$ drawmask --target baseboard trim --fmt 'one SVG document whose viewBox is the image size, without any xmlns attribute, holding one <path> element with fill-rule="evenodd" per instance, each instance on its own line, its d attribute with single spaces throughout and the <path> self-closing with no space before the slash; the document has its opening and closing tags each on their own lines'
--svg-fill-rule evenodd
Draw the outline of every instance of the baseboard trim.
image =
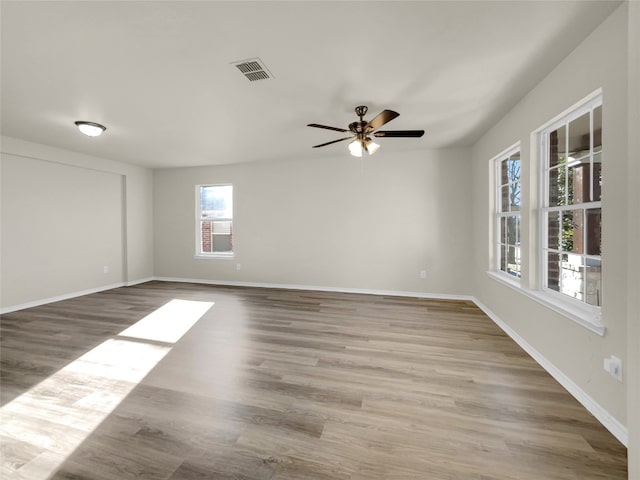
<svg viewBox="0 0 640 480">
<path fill-rule="evenodd" d="M 459 300 L 474 301 L 473 297 L 469 295 L 443 294 L 407 291 L 397 291 L 379 290 L 339 287 L 317 286 L 293 284 L 281 284 L 252 282 L 230 281 L 216 280 L 196 279 L 177 277 L 154 277 L 153 280 L 159 281 L 203 284 L 225 286 L 232 286 L 297 290 L 345 293 L 366 294 L 371 295 L 394 296 L 449 300 Z"/>
<path fill-rule="evenodd" d="M 130 281 L 126 282 L 125 285 L 126 286 L 132 286 L 148 282 L 152 281 L 156 278 L 152 277 L 146 277 L 146 278 Z"/>
<path fill-rule="evenodd" d="M 133 286 L 152 281 L 157 281 L 204 284 L 226 286 L 235 286 L 261 288 L 268 288 L 345 293 L 350 293 L 387 296 L 396 296 L 448 300 L 460 300 L 473 301 L 473 297 L 469 295 L 443 294 L 407 291 L 399 291 L 377 290 L 341 287 L 316 286 L 293 284 L 284 284 L 214 280 L 200 279 L 177 277 L 158 277 L 154 276 L 127 282 L 121 282 L 104 286 L 42 299 L 8 307 L 0 308 L 0 315 L 12 312 L 91 294 L 125 286 Z"/>
<path fill-rule="evenodd" d="M 579 402 L 611 433 L 626 447 L 628 447 L 628 429 L 561 371 L 510 327 L 492 311 L 481 302 L 474 297 L 472 301 L 499 327 L 522 348 L 545 370 L 557 381 Z"/>
<path fill-rule="evenodd" d="M 16 311 L 39 306 L 60 301 L 87 295 L 125 286 L 124 282 L 117 283 L 80 291 L 64 294 L 57 296 L 37 300 L 7 307 L 0 308 L 0 314 L 10 313 Z"/>
<path fill-rule="evenodd" d="M 60 301 L 109 290 L 126 286 L 131 286 L 147 282 L 154 280 L 153 276 L 128 282 L 120 282 L 103 286 L 85 290 L 64 294 L 57 296 L 46 298 L 11 306 L 2 308 L 0 308 L 0 314 L 10 313 L 16 311 L 39 306 Z"/>
</svg>

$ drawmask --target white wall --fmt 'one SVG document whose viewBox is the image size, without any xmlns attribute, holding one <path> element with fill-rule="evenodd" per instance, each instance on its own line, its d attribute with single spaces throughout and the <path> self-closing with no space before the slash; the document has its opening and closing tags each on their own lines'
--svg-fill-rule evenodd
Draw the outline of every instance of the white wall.
<svg viewBox="0 0 640 480">
<path fill-rule="evenodd" d="M 154 172 L 155 271 L 157 276 L 233 282 L 247 282 L 387 291 L 403 291 L 442 294 L 470 294 L 469 278 L 464 274 L 470 260 L 469 216 L 470 184 L 468 149 L 386 155 L 383 146 L 376 155 L 361 160 L 346 155 L 336 158 L 322 158 L 320 153 L 312 152 L 300 160 L 211 167 L 160 170 Z M 207 183 L 230 183 L 234 185 L 234 238 L 235 258 L 231 260 L 195 260 L 195 185 Z M 419 278 L 419 270 L 428 270 L 428 279 Z"/>
<path fill-rule="evenodd" d="M 0 308 L 4 311 L 56 298 L 153 277 L 152 238 L 152 175 L 150 170 L 53 148 L 2 136 L 0 164 L 2 230 L 1 235 Z M 108 273 L 104 273 L 103 266 L 108 266 Z"/>
<path fill-rule="evenodd" d="M 477 240 L 474 251 L 474 295 L 512 329 L 622 425 L 627 421 L 626 385 L 615 380 L 603 370 L 603 359 L 612 353 L 627 363 L 627 224 L 628 200 L 627 177 L 628 173 L 627 150 L 627 5 L 623 4 L 499 122 L 477 142 L 473 149 L 473 167 L 474 187 L 473 200 L 474 236 Z M 536 231 L 535 203 L 528 200 L 536 193 L 536 161 L 531 155 L 530 133 L 601 86 L 603 90 L 603 120 L 604 170 L 603 201 L 603 321 L 607 329 L 606 335 L 601 337 L 537 302 L 487 276 L 491 218 L 489 164 L 490 159 L 518 140 L 522 141 L 522 162 L 523 194 L 522 233 L 524 251 L 535 245 Z M 523 283 L 524 287 L 537 288 L 530 259 L 524 257 L 523 262 Z"/>
<path fill-rule="evenodd" d="M 640 183 L 640 127 L 640 2 L 628 2 L 628 26 L 629 30 L 628 53 L 629 68 L 628 73 L 629 110 L 628 137 L 628 169 L 629 207 L 628 217 L 629 229 L 627 249 L 629 262 L 627 295 L 628 293 L 627 370 L 628 389 L 627 402 L 629 433 L 628 455 L 629 461 L 629 479 L 640 479 L 640 309 L 640 254 L 638 250 L 640 243 L 640 193 L 638 187 Z"/>
</svg>

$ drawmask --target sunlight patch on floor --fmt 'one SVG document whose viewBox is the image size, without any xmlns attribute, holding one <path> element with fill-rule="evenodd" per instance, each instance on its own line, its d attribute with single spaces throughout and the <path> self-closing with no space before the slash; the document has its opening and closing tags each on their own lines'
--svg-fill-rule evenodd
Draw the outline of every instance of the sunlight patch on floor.
<svg viewBox="0 0 640 480">
<path fill-rule="evenodd" d="M 208 302 L 199 302 L 174 299 L 169 302 L 160 309 L 153 312 L 119 334 L 123 336 L 170 343 L 176 343 L 202 316 L 213 304 Z"/>
<path fill-rule="evenodd" d="M 39 480 L 49 478 L 82 443 L 167 354 L 175 343 L 212 307 L 212 302 L 189 301 L 174 299 L 145 317 L 116 336 L 107 340 L 83 355 L 0 409 L 0 438 L 2 457 L 0 464 L 0 478 Z"/>
</svg>

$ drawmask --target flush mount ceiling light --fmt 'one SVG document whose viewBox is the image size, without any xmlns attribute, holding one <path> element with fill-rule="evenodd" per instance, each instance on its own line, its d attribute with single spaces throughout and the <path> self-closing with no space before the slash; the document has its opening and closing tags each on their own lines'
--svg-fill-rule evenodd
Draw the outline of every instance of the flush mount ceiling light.
<svg viewBox="0 0 640 480">
<path fill-rule="evenodd" d="M 75 124 L 77 126 L 81 133 L 91 137 L 96 137 L 102 134 L 106 129 L 106 127 L 100 124 L 92 122 L 84 121 L 76 121 Z"/>
</svg>

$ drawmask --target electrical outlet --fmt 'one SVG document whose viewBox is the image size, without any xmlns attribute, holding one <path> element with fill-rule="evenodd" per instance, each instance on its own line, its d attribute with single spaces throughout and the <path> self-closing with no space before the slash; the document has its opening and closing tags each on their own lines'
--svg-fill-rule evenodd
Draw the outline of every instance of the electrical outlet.
<svg viewBox="0 0 640 480">
<path fill-rule="evenodd" d="M 604 368 L 611 376 L 615 378 L 622 383 L 622 362 L 620 358 L 610 355 L 609 357 L 604 359 Z"/>
<path fill-rule="evenodd" d="M 236 269 L 237 271 L 241 270 L 241 264 L 239 263 L 236 264 Z"/>
<path fill-rule="evenodd" d="M 109 272 L 109 267 L 107 266 L 103 266 L 103 273 L 106 274 Z"/>
<path fill-rule="evenodd" d="M 421 270 L 419 275 L 420 275 L 421 280 L 422 279 L 426 279 L 427 278 L 427 274 L 426 270 Z"/>
</svg>

